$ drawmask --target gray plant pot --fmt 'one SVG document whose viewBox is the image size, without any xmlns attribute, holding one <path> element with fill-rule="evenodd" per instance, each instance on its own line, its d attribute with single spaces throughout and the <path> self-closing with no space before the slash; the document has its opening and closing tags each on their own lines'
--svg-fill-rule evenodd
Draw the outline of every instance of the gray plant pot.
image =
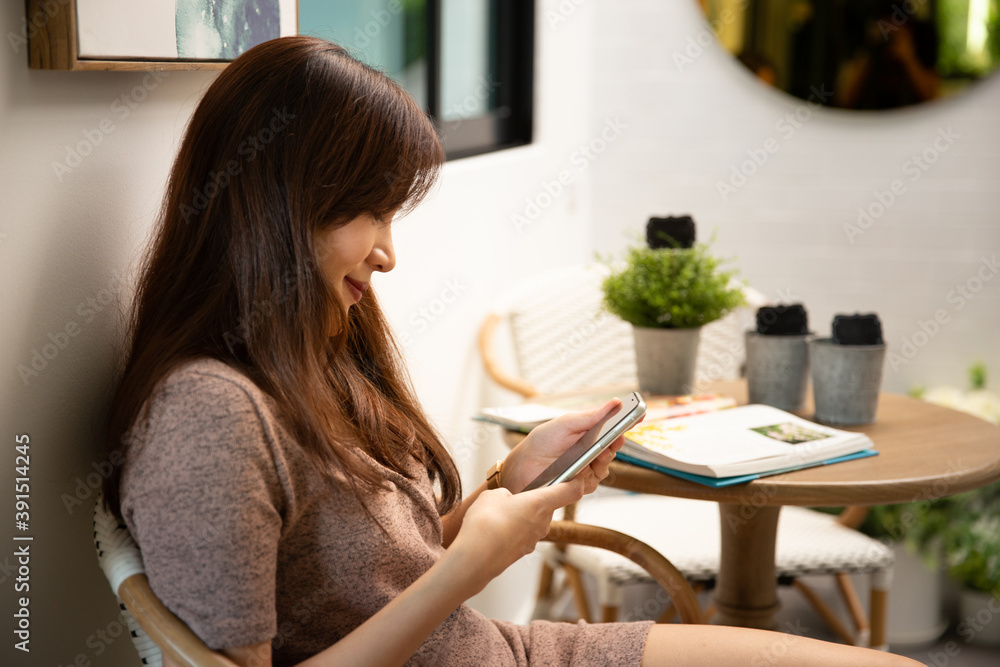
<svg viewBox="0 0 1000 667">
<path fill-rule="evenodd" d="M 816 420 L 831 425 L 858 425 L 869 424 L 875 421 L 886 349 L 885 345 L 838 345 L 828 338 L 810 340 L 808 344 L 812 377 Z"/>
<path fill-rule="evenodd" d="M 962 588 L 960 600 L 960 611 L 959 618 L 965 622 L 960 634 L 966 642 L 982 646 L 993 647 L 1000 646 L 1000 621 L 993 610 L 995 606 L 995 598 L 991 594 Z"/>
<path fill-rule="evenodd" d="M 788 411 L 795 411 L 803 408 L 807 389 L 809 364 L 808 335 L 763 335 L 749 329 L 746 333 L 746 374 L 748 386 L 749 402 L 767 405 Z"/>
<path fill-rule="evenodd" d="M 672 329 L 637 327 L 633 326 L 636 360 L 640 389 L 646 393 L 662 395 L 676 395 L 692 393 L 694 385 L 698 346 L 700 339 L 700 328 Z"/>
</svg>

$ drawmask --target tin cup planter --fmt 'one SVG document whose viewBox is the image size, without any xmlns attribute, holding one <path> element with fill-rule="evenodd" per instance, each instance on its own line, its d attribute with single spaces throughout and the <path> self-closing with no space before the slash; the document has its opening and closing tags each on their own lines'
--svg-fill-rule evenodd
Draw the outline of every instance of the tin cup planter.
<svg viewBox="0 0 1000 667">
<path fill-rule="evenodd" d="M 792 304 L 787 306 L 763 307 L 757 311 L 757 330 L 746 332 L 746 373 L 750 403 L 764 404 L 788 411 L 795 411 L 804 407 L 808 378 L 809 360 L 807 344 L 809 337 L 806 312 L 801 304 Z"/>
<path fill-rule="evenodd" d="M 679 395 L 693 393 L 698 348 L 700 340 L 700 327 L 681 329 L 665 329 L 633 326 L 633 332 L 637 364 L 637 375 L 641 391 L 655 395 Z"/>
<path fill-rule="evenodd" d="M 834 320 L 834 334 L 833 338 L 811 339 L 808 344 L 815 406 L 815 420 L 831 425 L 859 425 L 875 423 L 886 350 L 877 316 L 873 315 L 838 316 Z"/>
</svg>

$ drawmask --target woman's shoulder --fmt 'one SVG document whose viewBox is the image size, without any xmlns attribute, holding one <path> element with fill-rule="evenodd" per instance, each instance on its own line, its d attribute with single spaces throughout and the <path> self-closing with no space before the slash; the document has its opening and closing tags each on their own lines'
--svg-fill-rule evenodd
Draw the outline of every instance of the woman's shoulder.
<svg viewBox="0 0 1000 667">
<path fill-rule="evenodd" d="M 277 481 L 276 460 L 284 457 L 286 442 L 266 396 L 246 375 L 220 361 L 209 359 L 196 359 L 179 364 L 160 381 L 147 402 L 146 411 L 134 425 L 125 458 L 122 479 L 123 512 L 131 511 L 143 497 L 156 498 L 156 503 L 182 503 L 186 499 L 201 503 L 210 491 L 218 496 L 223 504 L 234 498 L 265 497 L 280 505 L 282 493 Z"/>
<path fill-rule="evenodd" d="M 265 419 L 273 417 L 274 405 L 270 397 L 243 372 L 217 359 L 205 357 L 200 357 L 182 362 L 160 380 L 149 398 L 149 417 L 154 420 L 166 409 L 183 412 L 188 419 L 203 417 L 207 419 L 217 418 L 234 410 L 250 411 Z"/>
<path fill-rule="evenodd" d="M 216 389 L 220 391 L 240 389 L 244 394 L 263 395 L 263 391 L 243 372 L 224 362 L 210 357 L 197 357 L 182 362 L 171 370 L 159 384 L 159 389 L 175 390 L 182 389 L 209 390 Z"/>
<path fill-rule="evenodd" d="M 133 428 L 134 439 L 129 458 L 134 460 L 147 457 L 191 455 L 196 448 L 202 460 L 251 448 L 270 448 L 278 421 L 273 401 L 246 374 L 216 359 L 198 358 L 182 362 L 160 380 L 147 401 L 146 408 Z M 153 441 L 164 443 L 169 442 L 169 446 L 150 446 Z"/>
</svg>

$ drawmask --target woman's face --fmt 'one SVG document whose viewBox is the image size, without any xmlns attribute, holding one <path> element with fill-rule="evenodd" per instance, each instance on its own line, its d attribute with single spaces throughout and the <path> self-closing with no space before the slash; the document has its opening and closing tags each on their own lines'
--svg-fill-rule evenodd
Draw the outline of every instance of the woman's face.
<svg viewBox="0 0 1000 667">
<path fill-rule="evenodd" d="M 369 214 L 364 214 L 341 226 L 317 232 L 317 250 L 323 275 L 346 311 L 360 301 L 365 290 L 369 287 L 371 276 L 374 272 L 389 272 L 395 265 L 395 257 L 391 236 L 391 214 L 380 220 Z"/>
</svg>

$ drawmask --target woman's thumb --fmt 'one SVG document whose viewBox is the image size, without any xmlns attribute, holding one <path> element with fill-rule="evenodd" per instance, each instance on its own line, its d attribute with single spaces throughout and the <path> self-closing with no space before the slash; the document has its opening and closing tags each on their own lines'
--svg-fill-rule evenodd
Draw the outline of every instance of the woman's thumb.
<svg viewBox="0 0 1000 667">
<path fill-rule="evenodd" d="M 539 488 L 525 493 L 536 494 L 536 499 L 543 503 L 545 507 L 553 511 L 580 500 L 584 494 L 584 484 L 582 480 L 575 478 L 567 481 Z"/>
<path fill-rule="evenodd" d="M 585 412 L 571 413 L 567 418 L 573 421 L 566 423 L 570 428 L 584 431 L 589 429 L 608 417 L 621 407 L 621 400 L 617 398 L 611 398 L 601 407 Z"/>
</svg>

